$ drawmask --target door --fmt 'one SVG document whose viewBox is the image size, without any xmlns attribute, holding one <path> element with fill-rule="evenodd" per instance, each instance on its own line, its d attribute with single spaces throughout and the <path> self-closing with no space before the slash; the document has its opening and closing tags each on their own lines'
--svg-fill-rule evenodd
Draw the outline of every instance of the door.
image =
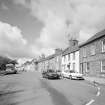
<svg viewBox="0 0 105 105">
<path fill-rule="evenodd" d="M 83 63 L 81 63 L 80 66 L 80 73 L 84 74 L 83 73 Z"/>
</svg>

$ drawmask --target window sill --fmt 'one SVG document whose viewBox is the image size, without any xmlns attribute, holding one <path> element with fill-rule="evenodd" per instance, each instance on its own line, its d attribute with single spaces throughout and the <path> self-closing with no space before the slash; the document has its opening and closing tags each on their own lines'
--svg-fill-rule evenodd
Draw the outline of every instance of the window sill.
<svg viewBox="0 0 105 105">
<path fill-rule="evenodd" d="M 84 72 L 87 74 L 89 74 L 89 71 Z"/>
<path fill-rule="evenodd" d="M 89 56 L 95 56 L 97 54 L 92 54 Z"/>
<path fill-rule="evenodd" d="M 84 57 L 82 58 L 88 58 L 86 57 L 88 56 Z"/>
<path fill-rule="evenodd" d="M 105 74 L 105 71 L 101 71 L 100 74 Z"/>
<path fill-rule="evenodd" d="M 105 53 L 105 51 L 100 52 L 103 53 Z"/>
</svg>

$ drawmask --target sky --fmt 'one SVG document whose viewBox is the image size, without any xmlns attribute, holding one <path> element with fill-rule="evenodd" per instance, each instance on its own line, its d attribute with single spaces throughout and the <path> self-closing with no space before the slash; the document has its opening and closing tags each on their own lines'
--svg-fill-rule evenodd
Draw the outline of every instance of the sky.
<svg viewBox="0 0 105 105">
<path fill-rule="evenodd" d="M 0 55 L 9 56 L 9 57 L 18 58 L 34 58 L 42 54 L 43 53 L 47 55 L 54 53 L 54 49 L 59 48 L 65 49 L 68 45 L 68 40 L 71 38 L 77 39 L 81 43 L 85 41 L 96 33 L 104 29 L 105 29 L 105 20 L 104 22 L 105 16 L 105 0 L 0 0 Z"/>
</svg>

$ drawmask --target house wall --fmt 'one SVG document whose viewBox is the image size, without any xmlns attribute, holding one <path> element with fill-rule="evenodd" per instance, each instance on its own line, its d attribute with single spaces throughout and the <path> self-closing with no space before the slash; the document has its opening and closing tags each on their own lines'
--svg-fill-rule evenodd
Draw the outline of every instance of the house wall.
<svg viewBox="0 0 105 105">
<path fill-rule="evenodd" d="M 55 66 L 56 64 L 56 70 L 61 70 L 61 65 L 62 59 L 62 55 L 60 55 L 56 57 Z"/>
<path fill-rule="evenodd" d="M 56 71 L 57 70 L 61 70 L 61 55 L 57 55 L 59 56 L 56 56 L 53 58 L 47 61 L 49 61 L 49 69 L 52 69 Z"/>
<path fill-rule="evenodd" d="M 43 60 L 42 62 L 38 62 L 37 66 L 38 65 L 38 67 L 37 67 L 39 72 L 42 72 L 45 68 L 45 62 Z"/>
<path fill-rule="evenodd" d="M 56 71 L 57 70 L 61 70 L 61 62 L 62 56 L 60 55 L 62 54 L 58 55 L 52 58 L 48 59 L 45 60 L 38 63 L 38 71 L 42 71 L 40 72 L 45 71 L 48 69 L 52 69 Z"/>
<path fill-rule="evenodd" d="M 62 70 L 67 70 L 68 69 L 68 64 L 70 64 L 70 70 L 73 70 L 73 63 L 75 63 L 75 70 L 76 72 L 79 72 L 79 51 L 74 52 L 75 53 L 75 59 L 73 59 L 73 53 L 70 53 L 70 60 L 68 59 L 68 56 L 69 54 L 62 56 Z M 64 57 L 66 57 L 64 58 Z M 65 59 L 65 60 L 64 60 Z M 65 66 L 65 67 L 64 67 Z"/>
<path fill-rule="evenodd" d="M 23 66 L 24 70 L 27 71 L 35 71 L 35 66 L 34 62 L 30 62 L 32 63 L 28 63 L 24 65 Z"/>
<path fill-rule="evenodd" d="M 69 69 L 67 67 L 68 62 L 69 64 L 68 59 L 68 55 L 63 55 L 62 58 L 62 71 L 65 70 Z"/>
<path fill-rule="evenodd" d="M 103 38 L 101 38 L 99 39 L 94 41 L 89 44 L 88 44 L 84 46 L 80 47 L 80 69 L 81 73 L 88 75 L 95 76 L 100 76 L 104 73 L 101 72 L 101 61 L 104 60 L 105 60 L 105 52 L 102 52 L 102 42 Z M 95 54 L 93 55 L 92 56 L 90 51 L 92 50 L 90 49 L 92 44 L 93 45 L 95 46 Z M 83 57 L 83 51 L 84 47 L 86 50 L 86 57 Z M 87 67 L 87 62 L 89 64 L 88 66 L 88 70 Z"/>
</svg>

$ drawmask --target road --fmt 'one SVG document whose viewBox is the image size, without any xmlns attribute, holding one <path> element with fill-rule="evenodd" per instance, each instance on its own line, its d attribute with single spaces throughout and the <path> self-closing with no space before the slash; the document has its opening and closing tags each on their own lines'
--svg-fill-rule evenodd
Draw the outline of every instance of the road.
<svg viewBox="0 0 105 105">
<path fill-rule="evenodd" d="M 85 81 L 79 81 L 66 79 L 60 80 L 47 80 L 42 78 L 39 72 L 23 72 L 23 73 L 17 74 L 12 75 L 0 76 L 0 105 L 87 105 L 91 99 L 92 99 L 96 100 L 90 105 L 105 105 L 104 96 L 105 98 L 105 91 L 104 86 L 100 86 L 101 90 L 101 94 L 100 96 L 96 96 L 97 92 L 97 87 L 95 87 L 91 84 Z"/>
</svg>

